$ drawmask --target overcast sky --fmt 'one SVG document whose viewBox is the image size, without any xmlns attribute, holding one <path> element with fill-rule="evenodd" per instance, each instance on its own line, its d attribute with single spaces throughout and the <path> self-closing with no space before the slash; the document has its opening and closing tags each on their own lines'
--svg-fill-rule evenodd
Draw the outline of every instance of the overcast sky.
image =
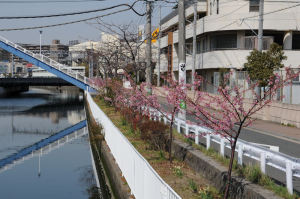
<svg viewBox="0 0 300 199">
<path fill-rule="evenodd" d="M 96 2 L 70 2 L 60 3 L 52 1 L 61 1 L 59 0 L 38 0 L 52 3 L 28 3 L 28 0 L 18 0 L 21 1 L 27 1 L 27 3 L 11 3 L 13 0 L 8 3 L 4 3 L 4 0 L 0 0 L 0 17 L 15 16 L 29 16 L 36 15 L 59 14 L 64 13 L 99 9 L 123 3 L 133 4 L 134 0 L 108 0 Z M 81 41 L 92 40 L 96 41 L 100 39 L 100 31 L 93 24 L 95 20 L 87 22 L 83 22 L 75 24 L 49 28 L 43 28 L 42 40 L 44 44 L 49 44 L 53 39 L 57 39 L 61 40 L 61 43 L 68 44 L 69 40 L 79 40 Z M 0 29 L 29 27 L 47 25 L 61 23 L 93 17 L 108 13 L 113 11 L 101 12 L 72 16 L 38 19 L 13 19 L 15 20 L 0 19 Z M 32 43 L 39 44 L 39 29 L 34 30 L 28 30 L 4 32 L 1 30 L 0 35 L 14 42 L 23 43 Z M 145 17 L 141 17 L 137 15 L 132 11 L 128 11 L 126 12 L 117 14 L 103 18 L 104 21 L 116 24 L 126 24 L 132 21 L 134 24 L 145 24 Z M 157 25 L 159 20 L 158 7 L 159 4 L 163 5 L 162 12 L 162 16 L 164 16 L 170 12 L 172 3 L 155 3 L 152 21 Z M 141 13 L 145 12 L 145 2 L 140 2 L 136 4 L 135 9 Z M 115 11 L 126 8 L 125 7 L 114 9 Z"/>
</svg>

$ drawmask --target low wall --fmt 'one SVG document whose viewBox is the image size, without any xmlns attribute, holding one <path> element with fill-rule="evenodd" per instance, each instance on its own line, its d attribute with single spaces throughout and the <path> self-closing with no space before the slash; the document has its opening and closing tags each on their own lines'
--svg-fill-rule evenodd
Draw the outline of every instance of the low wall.
<svg viewBox="0 0 300 199">
<path fill-rule="evenodd" d="M 187 144 L 177 140 L 174 140 L 173 146 L 173 150 L 174 156 L 180 160 L 184 161 L 188 165 L 195 171 L 202 174 L 208 180 L 222 193 L 225 189 L 226 182 L 227 176 L 227 168 L 222 165 L 211 158 L 205 155 L 200 151 L 195 149 Z M 233 183 L 232 188 L 230 192 L 230 198 L 235 199 L 271 199 L 269 198 L 276 199 L 282 199 L 281 197 L 277 196 L 272 192 L 250 182 L 246 180 L 233 176 Z"/>
</svg>

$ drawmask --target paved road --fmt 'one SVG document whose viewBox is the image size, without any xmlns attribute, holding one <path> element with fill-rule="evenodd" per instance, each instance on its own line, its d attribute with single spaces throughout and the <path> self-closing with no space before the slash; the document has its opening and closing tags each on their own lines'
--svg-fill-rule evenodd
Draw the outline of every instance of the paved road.
<svg viewBox="0 0 300 199">
<path fill-rule="evenodd" d="M 285 136 L 280 136 L 277 134 L 273 134 L 269 132 L 263 131 L 258 130 L 249 128 L 246 128 L 242 130 L 240 137 L 240 139 L 251 142 L 262 144 L 277 146 L 279 146 L 279 151 L 285 154 L 295 157 L 300 158 L 300 140 L 296 140 L 291 138 L 283 137 Z M 163 98 L 159 98 L 160 102 L 165 109 L 169 108 L 168 107 L 168 106 Z M 188 113 L 186 119 L 195 122 L 195 118 L 194 118 L 190 115 Z"/>
</svg>

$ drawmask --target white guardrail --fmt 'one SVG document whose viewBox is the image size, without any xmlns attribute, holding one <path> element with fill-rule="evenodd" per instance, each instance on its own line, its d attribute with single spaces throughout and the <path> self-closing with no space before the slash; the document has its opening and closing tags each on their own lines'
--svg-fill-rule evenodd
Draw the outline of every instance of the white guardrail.
<svg viewBox="0 0 300 199">
<path fill-rule="evenodd" d="M 1 36 L 0 37 L 0 41 L 1 41 L 10 46 L 24 53 L 41 61 L 49 65 L 57 70 L 62 72 L 82 82 L 83 82 L 96 89 L 98 89 L 96 85 L 94 84 L 92 80 L 81 74 L 80 72 L 73 70 L 68 66 L 62 64 L 46 56 L 38 54 L 36 54 L 12 42 Z"/>
<path fill-rule="evenodd" d="M 266 173 L 266 164 L 285 173 L 286 177 L 285 181 L 282 182 L 285 183 L 289 193 L 292 194 L 293 192 L 293 177 L 300 178 L 300 158 L 295 158 L 279 152 L 273 151 L 262 146 L 239 139 L 237 143 L 237 148 L 236 148 L 238 164 L 243 165 L 243 156 L 245 156 L 260 162 L 260 168 L 263 173 Z M 174 122 L 177 128 L 177 131 L 181 133 L 180 128 L 184 129 L 185 136 L 192 138 L 196 144 L 199 144 L 199 138 L 205 138 L 205 144 L 207 149 L 211 148 L 211 143 L 213 142 L 218 144 L 220 148 L 219 149 L 220 154 L 223 156 L 225 155 L 225 148 L 231 149 L 229 141 L 217 134 L 213 134 L 211 130 L 194 124 L 189 124 L 185 121 L 180 119 L 176 117 Z M 168 118 L 161 116 L 163 115 L 154 109 L 150 109 L 150 114 L 155 119 L 159 118 L 163 119 L 164 123 L 167 124 L 169 120 Z M 171 118 L 170 116 L 167 117 Z"/>
<path fill-rule="evenodd" d="M 134 147 L 127 139 L 98 106 L 93 100 L 89 93 L 87 91 L 87 100 L 89 104 L 92 114 L 96 121 L 100 123 L 103 127 L 104 131 L 105 140 L 108 145 L 110 149 L 130 188 L 133 195 L 138 199 L 181 199 L 181 197 L 164 181 L 138 151 Z"/>
</svg>

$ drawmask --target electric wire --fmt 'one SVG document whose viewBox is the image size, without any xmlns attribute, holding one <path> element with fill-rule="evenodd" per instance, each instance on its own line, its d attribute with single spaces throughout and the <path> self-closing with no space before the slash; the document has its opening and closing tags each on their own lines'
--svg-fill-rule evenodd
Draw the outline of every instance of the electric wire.
<svg viewBox="0 0 300 199">
<path fill-rule="evenodd" d="M 14 31 L 27 30 L 38 29 L 54 27 L 58 26 L 62 26 L 72 24 L 88 21 L 104 17 L 119 13 L 124 12 L 130 10 L 130 8 L 126 8 L 128 9 L 125 9 L 117 11 L 102 15 L 89 18 L 73 21 L 71 21 L 63 23 L 55 24 L 40 26 L 27 27 L 19 28 L 14 28 L 0 29 L 0 31 Z"/>
<path fill-rule="evenodd" d="M 147 13 L 141 14 L 139 13 L 133 8 L 136 3 L 140 1 L 138 0 L 139 1 L 135 1 L 132 5 L 126 4 L 121 4 L 105 8 L 100 9 L 92 10 L 77 12 L 66 13 L 58 14 L 45 15 L 29 16 L 8 16 L 0 17 L 0 19 L 28 19 L 45 18 L 49 18 L 56 17 L 67 16 L 78 15 L 91 13 L 103 11 L 109 10 L 120 7 L 128 7 L 133 10 L 136 14 L 140 16 L 143 16 Z"/>
</svg>

